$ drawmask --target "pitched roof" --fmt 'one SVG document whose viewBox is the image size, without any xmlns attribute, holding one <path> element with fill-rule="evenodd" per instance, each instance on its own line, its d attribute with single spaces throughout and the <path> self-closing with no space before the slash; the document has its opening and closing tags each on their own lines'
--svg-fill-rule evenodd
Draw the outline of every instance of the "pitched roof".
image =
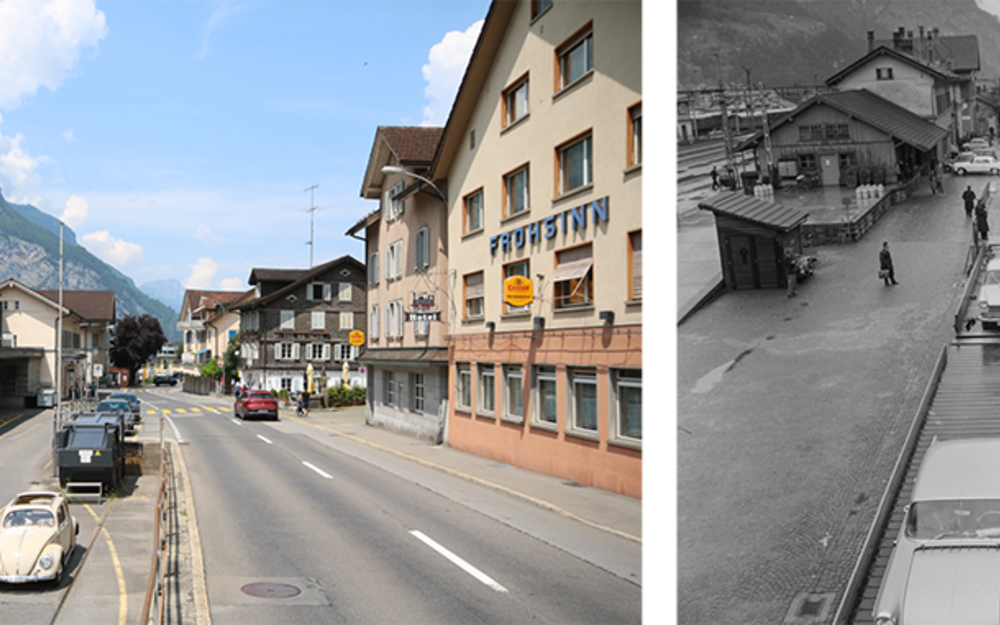
<svg viewBox="0 0 1000 625">
<path fill-rule="evenodd" d="M 113 322 L 116 316 L 115 299 L 115 291 L 102 291 L 68 290 L 63 289 L 63 306 L 87 321 L 104 321 Z M 57 304 L 59 300 L 59 290 L 36 290 L 37 293 Z"/>
<path fill-rule="evenodd" d="M 782 232 L 788 232 L 806 221 L 808 213 L 797 209 L 761 199 L 735 191 L 725 191 L 710 197 L 698 204 L 699 209 L 707 210 L 757 224 Z"/>
<path fill-rule="evenodd" d="M 352 263 L 363 272 L 366 266 L 348 254 L 338 258 L 317 266 L 309 270 L 290 270 L 254 268 L 251 273 L 251 277 L 262 274 L 269 275 L 273 274 L 286 277 L 297 274 L 298 278 L 291 280 L 283 287 L 265 296 L 258 298 L 242 298 L 229 308 L 239 310 L 257 307 L 284 296 L 336 266 L 346 263 Z"/>
<path fill-rule="evenodd" d="M 293 282 L 301 278 L 305 274 L 310 270 L 291 269 L 253 268 L 248 280 L 248 284 L 255 285 L 260 282 Z"/>
<path fill-rule="evenodd" d="M 209 301 L 207 308 L 216 308 L 216 304 L 220 304 L 224 306 L 240 298 L 246 291 L 215 291 L 209 290 L 187 289 L 184 294 L 183 306 L 190 310 L 194 311 L 202 306 L 202 299 L 206 297 Z"/>
<path fill-rule="evenodd" d="M 887 134 L 924 151 L 932 149 L 948 134 L 947 130 L 938 126 L 874 93 L 864 89 L 820 94 L 803 103 L 794 111 L 777 121 L 771 128 L 771 132 L 783 125 L 791 122 L 806 109 L 822 104 L 840 111 Z M 738 152 L 758 145 L 763 136 L 759 131 L 737 147 Z"/>
<path fill-rule="evenodd" d="M 432 161 L 443 131 L 444 127 L 406 126 L 382 126 L 377 129 L 383 136 L 401 163 L 406 164 L 428 164 Z"/>
<path fill-rule="evenodd" d="M 930 74 L 940 80 L 958 80 L 958 76 L 945 68 L 932 66 L 910 55 L 883 45 L 877 47 L 826 80 L 825 85 L 833 86 L 840 82 L 859 68 L 874 59 L 881 57 L 889 57 L 910 65 Z"/>
</svg>

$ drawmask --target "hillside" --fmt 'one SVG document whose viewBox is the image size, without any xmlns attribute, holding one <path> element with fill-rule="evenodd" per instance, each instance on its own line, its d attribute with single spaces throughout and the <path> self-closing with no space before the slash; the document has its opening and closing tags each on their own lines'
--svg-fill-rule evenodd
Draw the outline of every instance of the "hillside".
<svg viewBox="0 0 1000 625">
<path fill-rule="evenodd" d="M 751 83 L 774 87 L 820 83 L 867 52 L 867 31 L 873 30 L 877 39 L 888 39 L 900 26 L 915 33 L 921 25 L 927 30 L 937 27 L 942 35 L 976 34 L 979 38 L 982 78 L 1000 78 L 1000 23 L 996 16 L 981 9 L 975 0 L 756 0 L 678 0 L 678 73 L 679 89 L 717 87 L 720 77 L 725 84 L 746 85 L 748 69 Z"/>
<path fill-rule="evenodd" d="M 43 213 L 28 205 L 30 218 L 22 214 L 23 205 L 11 205 L 0 195 L 0 279 L 12 278 L 34 289 L 57 289 L 59 285 L 59 248 L 58 219 L 53 233 L 50 222 L 32 212 Z M 71 242 L 76 240 L 74 234 L 67 228 L 64 233 L 63 254 L 64 258 L 63 285 L 64 289 L 95 290 L 113 290 L 116 295 L 117 316 L 150 314 L 158 318 L 165 334 L 171 340 L 180 340 L 180 333 L 175 329 L 179 314 L 171 308 L 140 291 L 131 279 L 94 256 L 84 248 Z"/>
</svg>

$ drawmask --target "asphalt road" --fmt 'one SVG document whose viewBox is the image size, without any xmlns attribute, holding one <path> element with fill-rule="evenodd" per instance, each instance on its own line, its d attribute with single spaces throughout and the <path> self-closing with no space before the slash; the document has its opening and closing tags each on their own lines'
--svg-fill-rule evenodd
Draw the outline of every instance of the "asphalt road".
<svg viewBox="0 0 1000 625">
<path fill-rule="evenodd" d="M 809 249 L 820 259 L 815 275 L 799 287 L 797 298 L 787 298 L 782 290 L 732 291 L 698 312 L 678 329 L 678 615 L 684 625 L 801 622 L 829 622 L 850 576 L 896 458 L 938 355 L 953 335 L 953 313 L 964 284 L 963 265 L 971 235 L 959 194 L 970 183 L 978 193 L 989 177 L 946 178 L 946 195 L 930 196 L 924 188 L 916 197 L 893 207 L 860 242 Z M 900 286 L 886 287 L 876 276 L 881 241 L 889 240 Z M 824 619 L 794 620 L 804 597 L 826 610 Z M 991 208 L 995 225 L 1000 208 Z"/>
<path fill-rule="evenodd" d="M 500 493 L 337 437 L 298 419 L 241 422 L 232 418 L 228 399 L 199 398 L 170 391 L 142 398 L 147 405 L 166 412 L 181 440 L 197 511 L 213 623 L 466 623 L 472 622 L 635 623 L 641 622 L 641 546 L 582 525 Z M 226 409 L 226 413 L 191 412 L 202 405 Z"/>
</svg>

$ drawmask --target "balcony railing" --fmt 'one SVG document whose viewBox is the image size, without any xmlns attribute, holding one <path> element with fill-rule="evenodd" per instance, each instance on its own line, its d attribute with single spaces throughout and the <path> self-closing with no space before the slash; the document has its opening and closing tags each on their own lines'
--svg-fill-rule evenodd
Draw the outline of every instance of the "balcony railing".
<svg viewBox="0 0 1000 625">
<path fill-rule="evenodd" d="M 192 320 L 190 321 L 178 321 L 176 325 L 177 330 L 181 331 L 192 330 L 204 330 L 204 322 L 201 320 Z"/>
</svg>

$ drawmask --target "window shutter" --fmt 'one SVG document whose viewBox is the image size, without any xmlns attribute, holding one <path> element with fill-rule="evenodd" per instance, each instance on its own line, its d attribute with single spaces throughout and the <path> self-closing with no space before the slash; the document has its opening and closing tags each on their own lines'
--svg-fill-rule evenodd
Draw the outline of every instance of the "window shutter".
<svg viewBox="0 0 1000 625">
<path fill-rule="evenodd" d="M 397 327 L 397 331 L 396 335 L 399 337 L 403 337 L 404 320 L 404 316 L 402 312 L 402 300 L 397 300 L 396 307 L 397 312 L 396 319 Z"/>
<path fill-rule="evenodd" d="M 484 292 L 483 279 L 483 273 L 472 274 L 467 276 L 465 281 L 466 293 L 465 295 L 466 299 L 473 299 L 483 297 Z"/>
<path fill-rule="evenodd" d="M 394 260 L 395 264 L 395 275 L 397 278 L 402 276 L 403 272 L 403 265 L 402 261 L 403 257 L 402 241 L 396 242 L 396 252 Z"/>
<path fill-rule="evenodd" d="M 379 260 L 380 256 L 378 252 L 372 254 L 370 261 L 372 265 L 370 276 L 371 275 L 370 280 L 371 284 L 378 284 L 379 280 Z"/>
<path fill-rule="evenodd" d="M 386 248 L 385 278 L 388 280 L 392 278 L 392 273 L 394 266 L 392 258 L 392 254 L 395 248 L 391 245 Z"/>
<path fill-rule="evenodd" d="M 674 269 L 674 232 L 667 230 L 648 230 L 632 233 L 632 299 L 673 299 L 675 295 L 676 281 L 676 273 Z"/>
<path fill-rule="evenodd" d="M 274 358 L 276 361 L 281 359 L 281 348 L 280 350 L 281 344 L 276 342 L 273 346 L 274 350 Z"/>
<path fill-rule="evenodd" d="M 392 190 L 390 189 L 384 193 L 383 211 L 386 221 L 392 221 L 393 217 L 392 212 Z"/>
<path fill-rule="evenodd" d="M 308 284 L 306 290 L 307 301 L 312 301 L 313 299 L 313 284 Z"/>
<path fill-rule="evenodd" d="M 323 297 L 324 301 L 332 301 L 332 284 L 323 284 Z"/>
<path fill-rule="evenodd" d="M 298 343 L 292 343 L 292 360 L 300 360 L 300 351 L 301 345 Z"/>
<path fill-rule="evenodd" d="M 325 362 L 330 360 L 330 344 L 323 344 L 322 353 L 322 358 Z"/>
</svg>

